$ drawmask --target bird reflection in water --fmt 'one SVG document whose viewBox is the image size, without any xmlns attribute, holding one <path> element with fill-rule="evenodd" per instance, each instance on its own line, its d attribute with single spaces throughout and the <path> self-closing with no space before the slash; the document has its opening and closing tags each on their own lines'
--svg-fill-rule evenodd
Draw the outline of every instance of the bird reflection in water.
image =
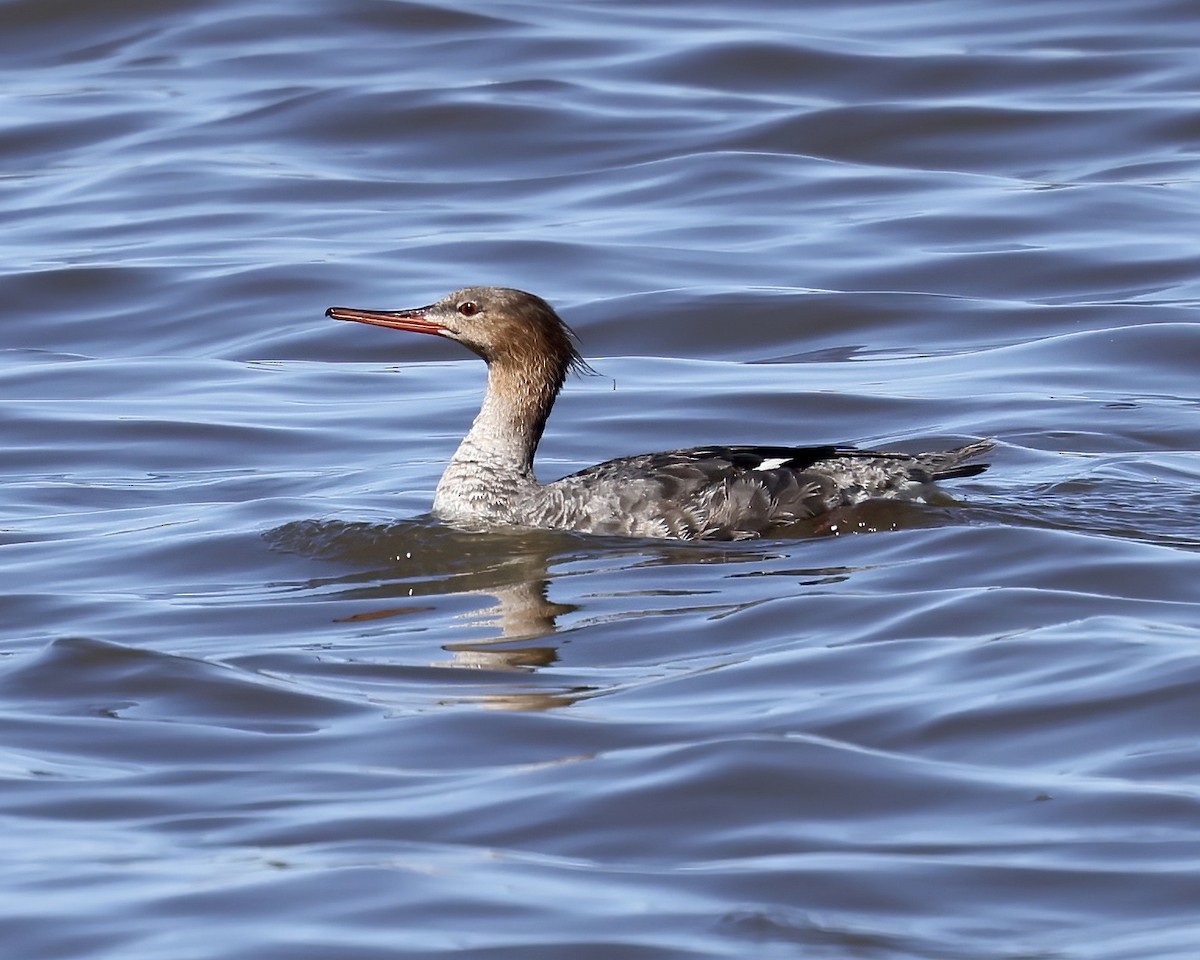
<svg viewBox="0 0 1200 960">
<path fill-rule="evenodd" d="M 675 564 L 735 564 L 741 569 L 782 555 L 767 542 L 735 544 L 644 541 L 553 531 L 470 532 L 427 517 L 385 524 L 323 520 L 296 521 L 266 534 L 275 549 L 355 567 L 354 572 L 305 581 L 298 588 L 327 600 L 354 603 L 354 612 L 332 618 L 332 623 L 365 625 L 400 618 L 407 623 L 432 616 L 444 631 L 468 631 L 476 636 L 439 644 L 451 658 L 426 661 L 427 668 L 456 668 L 510 675 L 517 671 L 528 678 L 559 661 L 559 642 L 545 642 L 565 631 L 613 619 L 612 611 L 587 617 L 585 603 L 562 603 L 549 598 L 551 583 L 597 571 L 631 570 Z M 469 698 L 499 709 L 541 709 L 562 706 L 605 692 L 585 682 L 515 690 L 511 681 L 501 681 L 504 689 Z M 702 608 L 716 616 L 728 612 L 714 607 L 712 593 L 700 596 L 640 588 L 633 593 L 640 609 L 669 597 L 672 612 Z M 788 575 L 800 575 L 812 581 L 845 579 L 849 570 L 791 570 Z M 478 598 L 487 601 L 465 612 L 446 613 L 447 598 Z"/>
</svg>

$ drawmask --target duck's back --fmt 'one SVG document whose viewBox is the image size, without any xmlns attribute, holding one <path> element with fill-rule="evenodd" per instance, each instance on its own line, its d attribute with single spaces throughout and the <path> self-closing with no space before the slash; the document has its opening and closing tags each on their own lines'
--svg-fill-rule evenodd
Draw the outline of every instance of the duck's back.
<svg viewBox="0 0 1200 960">
<path fill-rule="evenodd" d="M 535 524 L 594 533 L 687 539 L 744 539 L 759 536 L 773 528 L 810 518 L 875 497 L 922 499 L 936 480 L 974 475 L 988 468 L 986 464 L 963 464 L 991 448 L 991 441 L 982 441 L 949 451 L 913 455 L 834 447 L 714 446 L 664 452 L 610 460 L 543 486 Z"/>
</svg>

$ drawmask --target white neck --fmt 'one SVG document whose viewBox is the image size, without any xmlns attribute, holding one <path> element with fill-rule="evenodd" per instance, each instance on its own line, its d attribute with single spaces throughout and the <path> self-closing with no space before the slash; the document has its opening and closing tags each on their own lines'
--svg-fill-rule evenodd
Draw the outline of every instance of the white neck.
<svg viewBox="0 0 1200 960">
<path fill-rule="evenodd" d="M 434 503 L 434 512 L 446 518 L 486 520 L 510 519 L 513 502 L 538 486 L 533 469 L 534 456 L 557 391 L 557 384 L 535 376 L 536 370 L 514 370 L 490 364 L 487 389 L 481 408 L 470 429 L 453 456 L 438 485 Z"/>
</svg>

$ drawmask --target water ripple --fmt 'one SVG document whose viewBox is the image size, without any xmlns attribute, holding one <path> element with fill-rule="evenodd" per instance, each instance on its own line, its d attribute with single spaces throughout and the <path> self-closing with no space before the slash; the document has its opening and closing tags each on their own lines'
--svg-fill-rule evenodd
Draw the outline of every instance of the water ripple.
<svg viewBox="0 0 1200 960">
<path fill-rule="evenodd" d="M 831 4 L 643 5 L 309 0 L 287 8 L 261 2 L 15 0 L 1 6 L 0 290 L 10 314 L 0 341 L 4 643 L 0 655 L 5 944 L 15 957 L 163 958 L 644 957 L 1097 958 L 1190 958 L 1195 954 L 1197 458 L 1197 66 L 1192 5 L 1181 0 Z M 919 450 L 986 435 L 1000 441 L 990 472 L 954 485 L 957 504 L 864 506 L 839 536 L 795 535 L 747 544 L 664 544 L 544 533 L 464 534 L 426 515 L 441 467 L 476 410 L 484 369 L 452 344 L 326 321 L 328 304 L 415 305 L 473 281 L 528 287 L 559 305 L 603 376 L 568 383 L 540 451 L 545 479 L 620 454 L 711 442 L 861 443 Z"/>
</svg>

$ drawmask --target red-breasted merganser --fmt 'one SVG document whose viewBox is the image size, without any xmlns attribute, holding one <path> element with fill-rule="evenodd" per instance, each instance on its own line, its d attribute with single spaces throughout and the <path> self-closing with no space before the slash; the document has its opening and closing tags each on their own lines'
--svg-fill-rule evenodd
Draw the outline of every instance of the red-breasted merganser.
<svg viewBox="0 0 1200 960">
<path fill-rule="evenodd" d="M 535 295 L 509 288 L 468 287 L 425 307 L 390 311 L 331 307 L 327 317 L 440 336 L 458 341 L 481 357 L 489 368 L 483 406 L 438 483 L 433 506 L 434 515 L 449 522 L 476 527 L 522 526 L 641 537 L 727 540 L 753 538 L 776 528 L 875 498 L 922 499 L 931 493 L 933 481 L 977 475 L 989 465 L 965 463 L 994 447 L 991 440 L 978 441 L 952 450 L 912 455 L 856 449 L 848 446 L 710 446 L 612 459 L 545 485 L 535 479 L 533 460 L 551 409 L 568 373 L 591 371 L 576 348 L 574 334 L 547 302 Z"/>
</svg>

